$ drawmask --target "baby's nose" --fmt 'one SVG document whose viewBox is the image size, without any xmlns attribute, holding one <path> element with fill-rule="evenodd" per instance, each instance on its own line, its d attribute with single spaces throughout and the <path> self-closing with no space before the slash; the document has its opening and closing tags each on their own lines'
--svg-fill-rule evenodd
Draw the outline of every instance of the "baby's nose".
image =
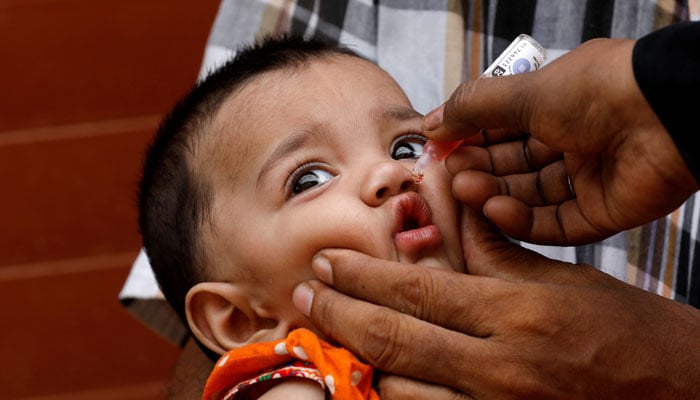
<svg viewBox="0 0 700 400">
<path fill-rule="evenodd" d="M 370 169 L 362 188 L 362 198 L 368 205 L 375 206 L 380 205 L 389 198 L 398 194 L 405 192 L 414 186 L 413 176 L 410 167 L 412 166 L 407 163 L 393 160 L 377 163 Z"/>
</svg>

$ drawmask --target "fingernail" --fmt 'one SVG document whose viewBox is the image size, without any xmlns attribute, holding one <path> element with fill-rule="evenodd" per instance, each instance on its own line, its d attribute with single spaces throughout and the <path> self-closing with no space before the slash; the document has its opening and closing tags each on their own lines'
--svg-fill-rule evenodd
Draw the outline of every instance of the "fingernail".
<svg viewBox="0 0 700 400">
<path fill-rule="evenodd" d="M 332 270 L 331 264 L 327 258 L 321 255 L 316 254 L 312 261 L 312 268 L 314 272 L 320 280 L 330 285 L 333 285 Z"/>
<path fill-rule="evenodd" d="M 294 306 L 307 317 L 309 318 L 314 295 L 313 289 L 306 282 L 302 282 L 294 289 L 292 298 Z"/>
<path fill-rule="evenodd" d="M 422 124 L 422 129 L 425 131 L 433 131 L 441 124 L 443 120 L 444 104 L 429 112 L 424 118 Z"/>
</svg>

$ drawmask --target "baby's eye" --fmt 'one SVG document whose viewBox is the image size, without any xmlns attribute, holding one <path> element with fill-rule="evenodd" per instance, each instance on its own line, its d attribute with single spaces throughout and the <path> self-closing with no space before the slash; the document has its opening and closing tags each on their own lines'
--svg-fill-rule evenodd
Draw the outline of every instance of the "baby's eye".
<svg viewBox="0 0 700 400">
<path fill-rule="evenodd" d="M 391 155 L 393 159 L 397 160 L 410 159 L 418 159 L 423 153 L 423 148 L 427 139 L 423 136 L 414 134 L 399 137 L 392 145 Z"/>
<path fill-rule="evenodd" d="M 292 195 L 296 195 L 320 185 L 321 185 L 331 180 L 334 176 L 333 174 L 323 169 L 316 167 L 314 167 L 298 172 L 293 179 L 292 191 Z"/>
</svg>

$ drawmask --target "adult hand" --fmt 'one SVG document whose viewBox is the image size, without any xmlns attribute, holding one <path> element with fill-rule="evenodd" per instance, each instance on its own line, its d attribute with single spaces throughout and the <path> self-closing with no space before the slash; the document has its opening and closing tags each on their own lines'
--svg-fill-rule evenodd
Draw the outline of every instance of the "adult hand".
<svg viewBox="0 0 700 400">
<path fill-rule="evenodd" d="M 409 398 L 453 399 L 460 397 L 481 399 L 586 399 L 591 398 L 644 399 L 697 398 L 700 391 L 699 349 L 700 311 L 628 285 L 589 266 L 569 264 L 549 259 L 509 242 L 478 213 L 466 210 L 462 227 L 465 257 L 470 275 L 380 260 L 348 250 L 331 249 L 320 252 L 313 262 L 314 271 L 325 284 L 315 281 L 299 284 L 294 293 L 294 304 L 327 336 L 343 345 L 380 370 L 412 379 L 408 381 L 394 377 L 380 384 L 382 399 Z M 449 387 L 435 390 L 434 384 Z"/>
<path fill-rule="evenodd" d="M 444 105 L 427 115 L 423 123 L 426 136 L 438 140 L 467 139 L 468 144 L 486 146 L 482 148 L 463 147 L 447 160 L 448 170 L 455 175 L 453 191 L 471 207 L 481 210 L 507 234 L 518 239 L 545 244 L 578 244 L 592 242 L 668 214 L 697 190 L 698 186 L 666 130 L 646 101 L 635 80 L 631 62 L 634 40 L 596 39 L 584 44 L 538 71 L 499 78 L 480 79 L 462 84 Z M 575 196 L 569 189 L 570 182 Z"/>
</svg>

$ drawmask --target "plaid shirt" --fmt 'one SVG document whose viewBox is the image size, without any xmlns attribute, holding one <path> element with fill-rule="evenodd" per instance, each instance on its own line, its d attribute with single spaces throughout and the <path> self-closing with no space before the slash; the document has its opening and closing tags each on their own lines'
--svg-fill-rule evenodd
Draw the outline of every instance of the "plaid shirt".
<svg viewBox="0 0 700 400">
<path fill-rule="evenodd" d="M 472 1 L 432 0 L 223 0 L 209 37 L 200 76 L 204 76 L 234 54 L 238 46 L 266 33 L 287 31 L 309 37 L 318 37 L 346 45 L 376 63 L 394 77 L 407 93 L 415 109 L 424 113 L 441 104 L 462 81 L 477 78 L 519 33 L 529 34 L 545 47 L 550 61 L 587 40 L 597 37 L 637 38 L 666 25 L 679 21 L 700 19 L 700 0 L 607 0 L 521 0 L 513 1 L 479 0 Z M 700 203 L 694 194 L 684 205 L 666 217 L 591 245 L 575 247 L 554 247 L 522 244 L 550 257 L 573 262 L 592 264 L 629 283 L 664 296 L 700 307 L 700 265 L 696 266 L 695 250 L 698 246 Z M 141 319 L 171 340 L 181 343 L 186 333 L 164 301 L 158 299 L 157 287 L 148 267 L 147 259 L 141 254 L 120 296 L 123 302 Z"/>
</svg>

